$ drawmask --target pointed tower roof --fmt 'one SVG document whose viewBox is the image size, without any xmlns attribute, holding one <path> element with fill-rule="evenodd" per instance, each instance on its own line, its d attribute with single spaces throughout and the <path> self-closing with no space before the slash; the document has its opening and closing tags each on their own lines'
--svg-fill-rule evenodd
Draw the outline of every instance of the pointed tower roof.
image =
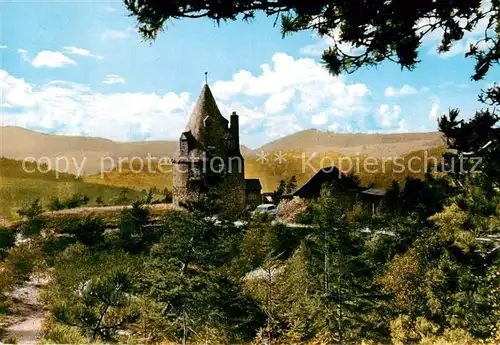
<svg viewBox="0 0 500 345">
<path fill-rule="evenodd" d="M 227 128 L 228 122 L 221 114 L 209 86 L 205 84 L 189 119 L 184 132 L 191 132 L 192 136 L 198 141 L 203 142 L 203 139 L 205 131 L 205 121 L 208 120 L 215 124 L 219 124 Z"/>
</svg>

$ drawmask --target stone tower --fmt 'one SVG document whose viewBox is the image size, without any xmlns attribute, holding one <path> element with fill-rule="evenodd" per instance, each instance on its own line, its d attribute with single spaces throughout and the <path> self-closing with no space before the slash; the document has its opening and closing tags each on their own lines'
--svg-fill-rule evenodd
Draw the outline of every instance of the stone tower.
<svg viewBox="0 0 500 345">
<path fill-rule="evenodd" d="M 200 201 L 207 197 L 218 196 L 232 206 L 241 209 L 245 206 L 246 201 L 243 157 L 240 152 L 239 135 L 239 123 L 238 116 L 234 111 L 229 121 L 222 116 L 208 85 L 204 86 L 184 131 L 180 136 L 178 150 L 173 160 L 173 202 L 178 205 L 189 202 Z"/>
</svg>

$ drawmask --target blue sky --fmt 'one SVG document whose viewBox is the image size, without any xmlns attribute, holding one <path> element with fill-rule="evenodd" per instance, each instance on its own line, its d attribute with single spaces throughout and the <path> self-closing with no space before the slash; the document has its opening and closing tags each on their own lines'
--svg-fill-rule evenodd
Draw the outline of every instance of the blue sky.
<svg viewBox="0 0 500 345">
<path fill-rule="evenodd" d="M 242 143 L 254 148 L 279 137 L 304 129 L 315 128 L 340 132 L 411 132 L 436 130 L 436 117 L 451 107 L 459 107 L 464 117 L 470 117 L 479 105 L 476 98 L 480 90 L 499 78 L 499 69 L 490 72 L 488 79 L 478 82 L 470 82 L 474 62 L 463 57 L 468 42 L 481 32 L 481 27 L 458 44 L 445 57 L 435 54 L 437 43 L 432 36 L 424 42 L 420 52 L 421 63 L 414 72 L 403 71 L 396 65 L 387 63 L 377 68 L 363 69 L 351 75 L 332 77 L 322 68 L 319 55 L 326 42 L 305 31 L 282 39 L 278 27 L 273 28 L 273 18 L 259 17 L 252 23 L 232 22 L 218 26 L 207 20 L 175 21 L 153 42 L 142 42 L 135 29 L 135 22 L 118 1 L 67 1 L 61 2 L 36 2 L 14 1 L 1 3 L 0 77 L 2 96 L 0 104 L 2 125 L 15 125 L 50 133 L 99 136 L 117 140 L 145 140 L 176 139 L 183 128 L 203 83 L 204 71 L 209 71 L 209 83 L 224 115 L 236 110 L 241 116 Z"/>
</svg>

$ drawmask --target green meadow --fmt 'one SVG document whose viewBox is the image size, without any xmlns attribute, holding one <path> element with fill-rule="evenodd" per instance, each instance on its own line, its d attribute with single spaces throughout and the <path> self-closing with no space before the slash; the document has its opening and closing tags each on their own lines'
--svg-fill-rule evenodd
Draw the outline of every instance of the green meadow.
<svg viewBox="0 0 500 345">
<path fill-rule="evenodd" d="M 120 187 L 95 184 L 86 182 L 69 174 L 61 174 L 57 177 L 54 171 L 50 171 L 46 173 L 35 172 L 31 173 L 26 172 L 22 167 L 22 162 L 3 158 L 0 158 L 0 216 L 8 220 L 14 220 L 20 218 L 16 211 L 32 202 L 38 198 L 46 209 L 55 197 L 63 200 L 68 199 L 76 194 L 80 194 L 89 198 L 88 206 L 97 206 L 99 203 L 107 205 L 112 204 L 116 204 L 121 197 L 122 202 L 129 200 L 131 202 L 139 198 L 144 198 L 148 195 L 146 191 L 128 189 Z M 29 166 L 27 170 L 32 171 L 33 166 Z"/>
</svg>

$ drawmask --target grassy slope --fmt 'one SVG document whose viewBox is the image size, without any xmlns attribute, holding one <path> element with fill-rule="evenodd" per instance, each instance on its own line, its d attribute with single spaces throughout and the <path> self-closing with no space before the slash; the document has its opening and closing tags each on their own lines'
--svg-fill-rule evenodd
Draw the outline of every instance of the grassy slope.
<svg viewBox="0 0 500 345">
<path fill-rule="evenodd" d="M 117 197 L 122 190 L 122 188 L 110 186 L 98 185 L 84 182 L 80 180 L 70 181 L 55 181 L 36 179 L 6 177 L 8 178 L 1 178 L 0 187 L 0 215 L 7 219 L 14 219 L 18 218 L 16 210 L 31 203 L 38 198 L 41 200 L 43 206 L 47 207 L 53 197 L 66 199 L 77 193 L 84 194 L 90 198 L 89 206 L 97 205 L 95 201 L 98 196 L 102 198 L 105 204 L 112 203 L 113 199 Z M 130 200 L 134 200 L 138 198 L 144 198 L 146 193 L 135 191 L 131 191 L 127 195 Z"/>
<path fill-rule="evenodd" d="M 68 174 L 60 175 L 58 178 L 52 170 L 46 173 L 35 173 L 31 174 L 24 171 L 21 167 L 21 162 L 2 158 L 0 158 L 0 216 L 10 220 L 18 218 L 16 211 L 20 208 L 31 203 L 38 198 L 41 200 L 43 206 L 46 207 L 54 197 L 66 199 L 77 193 L 84 194 L 90 198 L 89 206 L 96 205 L 96 198 L 101 197 L 105 203 L 111 203 L 121 192 L 122 188 L 114 186 L 108 186 L 89 183 Z M 146 193 L 138 191 L 129 191 L 126 196 L 132 201 L 138 198 L 144 198 Z"/>
<path fill-rule="evenodd" d="M 304 159 L 301 151 L 288 151 L 283 153 L 286 160 L 279 164 L 274 161 L 275 155 L 271 153 L 268 161 L 263 164 L 255 155 L 245 157 L 245 178 L 259 178 L 263 187 L 263 192 L 271 192 L 276 188 L 280 181 L 296 176 L 299 186 L 303 184 L 321 168 L 326 168 L 332 165 L 339 166 L 341 165 L 344 171 L 348 171 L 348 164 L 344 155 L 334 152 L 318 153 L 310 162 L 308 156 Z M 138 173 L 134 172 L 127 168 L 123 168 L 121 172 L 117 170 L 103 175 L 94 175 L 86 177 L 84 181 L 89 183 L 130 188 L 138 190 L 142 190 L 156 187 L 159 191 L 165 188 L 172 189 L 172 177 L 169 167 L 164 167 L 161 173 L 153 167 L 152 172 L 145 171 Z M 353 167 L 360 179 L 362 184 L 367 186 L 372 184 L 379 188 L 387 188 L 393 180 L 403 183 L 407 177 L 424 178 L 424 172 L 414 173 L 406 171 L 402 173 L 394 173 L 391 162 L 384 163 L 381 158 L 377 162 L 379 173 L 369 173 L 363 170 L 363 163 L 367 156 L 349 156 L 355 166 L 359 160 L 360 171 Z M 419 150 L 400 157 L 406 166 L 412 157 L 420 157 L 421 161 L 414 161 L 412 166 L 416 171 L 421 167 L 424 157 L 423 151 Z M 442 147 L 427 150 L 427 157 L 439 157 L 443 151 Z M 338 164 L 344 156 L 344 164 Z M 370 163 L 369 168 L 373 170 L 375 169 Z"/>
<path fill-rule="evenodd" d="M 84 178 L 85 182 L 97 185 L 114 186 L 133 189 L 141 191 L 156 187 L 160 191 L 166 188 L 170 190 L 172 189 L 172 176 L 171 172 L 164 172 L 166 173 L 156 172 L 152 173 L 144 172 L 136 173 L 128 169 L 123 169 L 121 172 L 115 169 L 115 170 L 109 173 L 92 175 Z"/>
</svg>

